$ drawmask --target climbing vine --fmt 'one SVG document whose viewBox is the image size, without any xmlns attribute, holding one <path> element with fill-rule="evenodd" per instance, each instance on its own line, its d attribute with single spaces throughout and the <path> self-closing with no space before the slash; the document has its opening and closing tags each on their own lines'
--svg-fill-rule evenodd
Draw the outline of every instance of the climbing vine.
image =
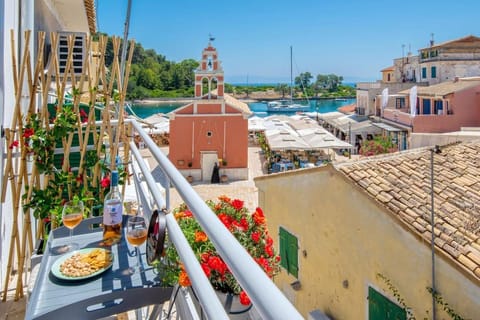
<svg viewBox="0 0 480 320">
<path fill-rule="evenodd" d="M 433 290 L 434 289 L 430 287 L 426 287 L 427 291 L 432 295 L 436 303 L 443 308 L 444 311 L 454 320 L 466 320 L 462 317 L 452 308 L 450 306 L 447 302 L 445 302 L 443 298 L 438 292 Z"/>
</svg>

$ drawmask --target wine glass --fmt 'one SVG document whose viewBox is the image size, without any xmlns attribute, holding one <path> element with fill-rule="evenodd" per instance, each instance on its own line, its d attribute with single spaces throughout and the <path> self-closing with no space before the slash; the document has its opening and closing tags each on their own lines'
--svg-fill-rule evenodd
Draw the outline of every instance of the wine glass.
<svg viewBox="0 0 480 320">
<path fill-rule="evenodd" d="M 70 244 L 65 247 L 68 251 L 75 250 L 79 245 L 72 242 L 73 233 L 73 229 L 78 225 L 79 225 L 83 218 L 84 206 L 82 201 L 77 200 L 75 201 L 69 201 L 65 203 L 63 208 L 62 215 L 62 220 L 65 227 L 69 228 L 69 242 Z"/>
<path fill-rule="evenodd" d="M 138 247 L 146 241 L 147 237 L 148 230 L 147 223 L 145 217 L 141 216 L 132 216 L 128 218 L 127 227 L 127 235 L 126 233 L 127 240 L 135 249 L 135 254 L 137 257 L 137 261 L 135 266 L 128 268 L 131 274 L 138 272 L 142 272 L 143 270 L 140 259 L 140 253 Z"/>
</svg>

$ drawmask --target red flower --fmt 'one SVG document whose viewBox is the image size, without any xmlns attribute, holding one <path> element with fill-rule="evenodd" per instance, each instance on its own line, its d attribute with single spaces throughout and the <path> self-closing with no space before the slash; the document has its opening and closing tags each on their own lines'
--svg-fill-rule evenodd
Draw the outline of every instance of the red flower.
<svg viewBox="0 0 480 320">
<path fill-rule="evenodd" d="M 18 147 L 19 143 L 18 140 L 14 140 L 16 141 L 13 141 L 9 147 L 9 149 L 13 149 L 14 147 Z"/>
<path fill-rule="evenodd" d="M 244 305 L 250 305 L 251 303 L 250 299 L 245 291 L 242 290 L 240 293 L 239 298 L 241 304 Z"/>
<path fill-rule="evenodd" d="M 231 202 L 233 203 L 231 203 L 234 208 L 238 211 L 239 211 L 243 208 L 244 202 L 238 199 L 236 199 Z"/>
<path fill-rule="evenodd" d="M 265 251 L 269 257 L 271 257 L 275 254 L 274 253 L 273 249 L 271 245 L 267 245 L 266 247 L 265 245 Z"/>
<path fill-rule="evenodd" d="M 88 121 L 88 116 L 86 112 L 82 109 L 80 109 L 80 112 L 81 122 L 84 123 Z"/>
<path fill-rule="evenodd" d="M 32 128 L 25 128 L 23 135 L 23 137 L 27 139 L 31 137 L 33 134 L 34 136 L 34 129 Z"/>
<path fill-rule="evenodd" d="M 76 178 L 76 182 L 82 182 L 83 178 L 83 175 L 78 175 Z"/>
<path fill-rule="evenodd" d="M 215 256 L 211 256 L 208 262 L 208 266 L 212 269 L 216 271 L 221 275 L 224 275 L 227 270 L 227 266 L 226 265 L 221 258 Z"/>
<path fill-rule="evenodd" d="M 218 217 L 222 222 L 229 230 L 231 229 L 231 225 L 233 221 L 233 218 L 224 213 L 222 213 L 218 215 Z"/>
<path fill-rule="evenodd" d="M 105 176 L 101 181 L 101 186 L 104 188 L 108 188 L 110 185 L 110 178 L 109 176 Z"/>
<path fill-rule="evenodd" d="M 209 278 L 211 274 L 211 270 L 207 264 L 203 263 L 202 262 L 201 266 L 207 277 Z"/>
<path fill-rule="evenodd" d="M 185 210 L 184 213 L 183 217 L 192 217 L 193 215 L 191 211 L 189 210 Z"/>
<path fill-rule="evenodd" d="M 254 242 L 257 243 L 260 241 L 261 234 L 258 232 L 252 232 L 251 237 Z"/>
</svg>

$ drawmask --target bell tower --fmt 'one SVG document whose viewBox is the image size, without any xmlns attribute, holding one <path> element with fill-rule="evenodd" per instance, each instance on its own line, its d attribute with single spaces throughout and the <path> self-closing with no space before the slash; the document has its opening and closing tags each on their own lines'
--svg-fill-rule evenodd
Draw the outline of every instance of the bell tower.
<svg viewBox="0 0 480 320">
<path fill-rule="evenodd" d="M 199 68 L 195 72 L 195 98 L 200 99 L 207 94 L 208 94 L 207 98 L 212 100 L 211 91 L 217 88 L 217 95 L 216 99 L 223 99 L 224 93 L 224 74 L 221 63 L 218 59 L 218 54 L 216 49 L 211 45 L 214 40 L 210 35 L 208 47 L 203 50 Z"/>
</svg>

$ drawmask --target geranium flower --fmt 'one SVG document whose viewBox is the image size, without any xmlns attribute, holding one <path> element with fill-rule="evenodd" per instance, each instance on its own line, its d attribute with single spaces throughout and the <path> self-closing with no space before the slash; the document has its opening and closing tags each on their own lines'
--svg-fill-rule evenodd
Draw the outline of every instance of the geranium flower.
<svg viewBox="0 0 480 320">
<path fill-rule="evenodd" d="M 245 291 L 242 290 L 240 293 L 239 297 L 240 299 L 240 303 L 243 305 L 250 305 L 251 303 L 250 299 Z"/>
<path fill-rule="evenodd" d="M 32 128 L 25 128 L 24 131 L 23 136 L 26 140 L 27 139 L 34 135 L 34 129 Z"/>
<path fill-rule="evenodd" d="M 15 140 L 10 144 L 9 149 L 13 149 L 14 147 L 18 147 L 19 145 L 19 144 L 18 140 Z"/>
<path fill-rule="evenodd" d="M 101 187 L 106 188 L 108 188 L 110 185 L 110 178 L 109 176 L 105 176 L 101 181 Z"/>
<path fill-rule="evenodd" d="M 233 235 L 265 272 L 270 278 L 279 272 L 280 257 L 276 254 L 273 244 L 273 240 L 270 236 L 266 224 L 266 218 L 262 209 L 258 208 L 252 213 L 244 206 L 244 201 L 237 199 L 232 200 L 224 195 L 219 197 L 217 201 L 208 200 L 206 203 L 222 223 Z M 194 215 L 184 203 L 172 211 L 177 222 L 184 233 L 199 261 L 201 266 L 213 287 L 220 291 L 240 295 L 246 305 L 250 304 L 250 300 L 218 253 L 208 237 L 204 232 Z M 162 270 L 161 274 L 165 275 L 162 282 L 173 285 L 177 283 L 187 285 L 185 270 L 180 267 L 180 260 L 174 246 L 170 244 L 165 251 L 165 260 L 166 266 L 159 266 Z"/>
</svg>

